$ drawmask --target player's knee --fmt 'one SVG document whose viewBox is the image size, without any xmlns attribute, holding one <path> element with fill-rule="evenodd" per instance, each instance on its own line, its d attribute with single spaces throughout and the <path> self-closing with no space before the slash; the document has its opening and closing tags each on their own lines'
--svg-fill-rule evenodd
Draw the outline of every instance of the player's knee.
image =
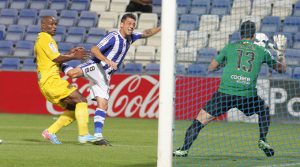
<svg viewBox="0 0 300 167">
<path fill-rule="evenodd" d="M 78 92 L 78 90 L 77 90 L 73 92 L 70 96 L 72 100 L 72 102 L 76 104 L 82 102 L 87 102 L 87 100 L 83 95 Z"/>
<path fill-rule="evenodd" d="M 74 103 L 70 103 L 66 105 L 66 109 L 70 111 L 75 111 L 76 106 L 75 108 L 76 104 Z"/>
<path fill-rule="evenodd" d="M 69 71 L 68 71 L 67 75 L 69 76 L 67 77 L 74 78 L 78 77 L 78 75 L 76 71 L 75 70 L 71 70 Z"/>
</svg>

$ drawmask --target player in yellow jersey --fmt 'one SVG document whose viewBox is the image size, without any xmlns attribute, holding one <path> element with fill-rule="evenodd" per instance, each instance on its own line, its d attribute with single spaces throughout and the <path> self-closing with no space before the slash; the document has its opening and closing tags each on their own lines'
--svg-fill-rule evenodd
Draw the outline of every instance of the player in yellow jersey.
<svg viewBox="0 0 300 167">
<path fill-rule="evenodd" d="M 50 127 L 43 131 L 42 136 L 46 139 L 50 140 L 54 144 L 62 144 L 57 138 L 56 134 L 61 128 L 70 124 L 75 120 L 77 120 L 79 132 L 78 140 L 80 143 L 93 142 L 97 140 L 94 136 L 90 135 L 88 131 L 88 118 L 89 120 L 87 100 L 82 96 L 76 88 L 71 85 L 68 81 L 64 80 L 60 77 L 59 71 L 61 63 L 69 61 L 75 59 L 81 59 L 85 57 L 86 53 L 84 49 L 79 47 L 71 49 L 68 53 L 64 54 L 60 54 L 58 47 L 55 41 L 52 36 L 54 36 L 56 32 L 56 19 L 50 16 L 46 16 L 42 18 L 41 25 L 41 31 L 38 35 L 37 39 L 35 43 L 34 50 L 36 57 L 37 68 L 38 78 L 38 82 L 40 89 L 42 93 L 46 99 L 54 104 L 66 109 L 66 110 Z"/>
</svg>

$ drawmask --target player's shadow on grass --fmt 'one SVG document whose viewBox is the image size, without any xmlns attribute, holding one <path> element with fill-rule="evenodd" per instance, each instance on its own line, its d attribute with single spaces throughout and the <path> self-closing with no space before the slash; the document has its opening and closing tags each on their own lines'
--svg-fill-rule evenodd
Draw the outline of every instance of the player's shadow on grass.
<svg viewBox="0 0 300 167">
<path fill-rule="evenodd" d="M 214 155 L 212 156 L 188 156 L 191 158 L 197 158 L 197 159 L 205 161 L 205 160 L 222 161 L 227 160 L 232 161 L 249 160 L 265 160 L 266 157 L 262 155 L 263 156 L 243 156 L 227 155 Z"/>
<path fill-rule="evenodd" d="M 33 142 L 40 143 L 46 141 L 42 139 L 21 139 L 24 141 L 29 142 Z"/>
<path fill-rule="evenodd" d="M 152 162 L 154 163 L 148 163 L 138 164 L 134 164 L 122 166 L 123 167 L 155 167 L 157 165 L 156 162 Z"/>
</svg>

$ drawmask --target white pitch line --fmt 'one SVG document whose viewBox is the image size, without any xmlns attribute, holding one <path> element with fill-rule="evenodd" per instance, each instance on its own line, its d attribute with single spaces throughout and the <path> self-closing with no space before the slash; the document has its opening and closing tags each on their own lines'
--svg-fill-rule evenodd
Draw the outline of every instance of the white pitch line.
<svg viewBox="0 0 300 167">
<path fill-rule="evenodd" d="M 286 163 L 284 164 L 280 164 L 268 166 L 254 166 L 257 167 L 286 167 L 291 166 L 300 165 L 300 163 Z"/>
</svg>

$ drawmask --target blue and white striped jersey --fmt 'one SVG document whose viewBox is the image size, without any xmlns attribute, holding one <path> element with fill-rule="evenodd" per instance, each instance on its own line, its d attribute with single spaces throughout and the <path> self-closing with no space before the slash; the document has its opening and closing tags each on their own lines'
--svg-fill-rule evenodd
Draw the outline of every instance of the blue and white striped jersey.
<svg viewBox="0 0 300 167">
<path fill-rule="evenodd" d="M 121 35 L 119 31 L 113 31 L 111 32 L 110 32 L 101 39 L 97 46 L 103 55 L 114 62 L 118 64 L 118 69 L 121 64 L 131 44 L 142 37 L 142 33 L 132 33 L 132 35 L 127 37 L 127 39 L 126 39 Z M 101 62 L 102 65 L 105 71 L 106 70 L 108 69 L 108 65 L 104 62 Z M 97 63 L 100 63 L 100 60 L 95 57 L 93 57 L 92 60 Z"/>
</svg>

